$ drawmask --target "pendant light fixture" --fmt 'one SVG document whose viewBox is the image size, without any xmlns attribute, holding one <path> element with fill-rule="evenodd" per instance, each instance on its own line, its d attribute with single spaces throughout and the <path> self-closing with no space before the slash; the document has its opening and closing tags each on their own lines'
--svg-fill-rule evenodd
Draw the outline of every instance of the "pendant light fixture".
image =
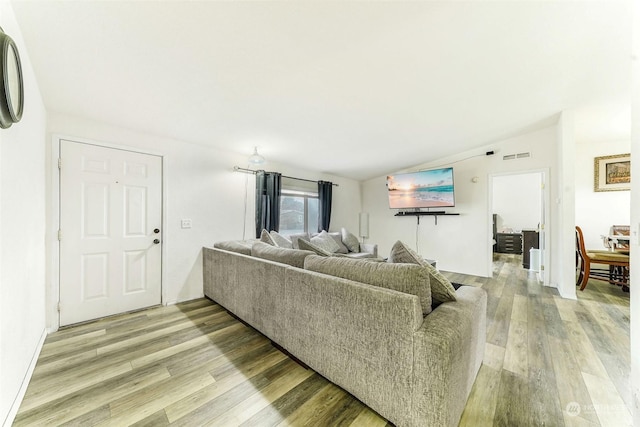
<svg viewBox="0 0 640 427">
<path fill-rule="evenodd" d="M 257 147 L 254 147 L 254 151 L 252 155 L 248 158 L 248 163 L 251 165 L 256 166 L 264 164 L 266 161 L 264 157 L 258 153 Z"/>
</svg>

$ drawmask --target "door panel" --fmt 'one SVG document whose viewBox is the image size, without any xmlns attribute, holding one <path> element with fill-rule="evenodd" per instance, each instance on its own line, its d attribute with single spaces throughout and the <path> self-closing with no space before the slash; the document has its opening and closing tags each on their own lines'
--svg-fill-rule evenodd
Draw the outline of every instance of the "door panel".
<svg viewBox="0 0 640 427">
<path fill-rule="evenodd" d="M 136 251 L 128 251 L 124 252 L 124 260 L 125 272 L 124 276 L 125 280 L 124 285 L 124 293 L 127 294 L 144 291 L 146 290 L 146 270 L 147 262 L 146 251 L 134 250 Z"/>
<path fill-rule="evenodd" d="M 82 184 L 83 190 L 82 192 L 84 212 L 81 213 L 83 220 L 83 234 L 84 238 L 108 238 L 109 212 L 110 212 L 109 203 L 109 187 L 105 184 Z"/>
<path fill-rule="evenodd" d="M 108 297 L 108 277 L 109 253 L 98 253 L 82 255 L 81 292 L 81 298 L 85 301 L 104 298 Z"/>
<path fill-rule="evenodd" d="M 159 304 L 161 300 L 161 244 L 154 244 L 154 238 L 161 239 L 161 234 L 154 234 L 153 230 L 161 227 L 162 211 L 162 163 L 160 157 L 128 151 L 62 140 L 60 150 L 61 155 L 60 188 L 60 325 L 66 325 Z"/>
<path fill-rule="evenodd" d="M 147 192 L 145 187 L 125 187 L 125 222 L 125 237 L 144 236 L 148 227 L 146 223 L 147 214 Z"/>
</svg>

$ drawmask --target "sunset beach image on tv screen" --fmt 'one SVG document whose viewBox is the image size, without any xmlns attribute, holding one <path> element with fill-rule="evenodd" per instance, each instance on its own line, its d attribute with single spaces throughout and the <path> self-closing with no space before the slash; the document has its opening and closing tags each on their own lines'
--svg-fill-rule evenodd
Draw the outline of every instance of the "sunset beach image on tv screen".
<svg viewBox="0 0 640 427">
<path fill-rule="evenodd" d="M 453 175 L 453 168 L 438 169 L 401 174 L 391 175 L 387 176 L 387 183 L 389 199 L 389 207 L 397 209 L 412 208 L 450 207 L 455 206 Z"/>
</svg>

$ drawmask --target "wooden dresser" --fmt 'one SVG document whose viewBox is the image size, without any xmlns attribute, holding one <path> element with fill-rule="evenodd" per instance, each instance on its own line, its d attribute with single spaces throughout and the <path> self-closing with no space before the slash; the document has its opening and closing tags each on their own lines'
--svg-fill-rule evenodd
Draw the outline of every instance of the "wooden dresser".
<svg viewBox="0 0 640 427">
<path fill-rule="evenodd" d="M 521 254 L 522 252 L 522 235 L 519 233 L 497 233 L 496 236 L 497 243 L 497 247 L 496 252 L 502 253 Z"/>
</svg>

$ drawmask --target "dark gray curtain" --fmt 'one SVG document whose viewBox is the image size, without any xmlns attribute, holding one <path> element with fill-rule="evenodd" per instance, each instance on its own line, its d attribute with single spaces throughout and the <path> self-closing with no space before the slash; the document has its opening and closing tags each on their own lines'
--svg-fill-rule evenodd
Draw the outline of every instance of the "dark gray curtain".
<svg viewBox="0 0 640 427">
<path fill-rule="evenodd" d="M 318 232 L 324 230 L 329 231 L 330 222 L 331 216 L 332 194 L 332 189 L 333 185 L 332 182 L 324 181 L 318 181 L 318 197 L 319 201 L 318 214 Z"/>
<path fill-rule="evenodd" d="M 256 192 L 255 211 L 256 233 L 256 238 L 259 237 L 263 229 L 270 231 L 279 231 L 280 202 L 281 188 L 281 174 L 274 172 L 256 171 Z"/>
</svg>

